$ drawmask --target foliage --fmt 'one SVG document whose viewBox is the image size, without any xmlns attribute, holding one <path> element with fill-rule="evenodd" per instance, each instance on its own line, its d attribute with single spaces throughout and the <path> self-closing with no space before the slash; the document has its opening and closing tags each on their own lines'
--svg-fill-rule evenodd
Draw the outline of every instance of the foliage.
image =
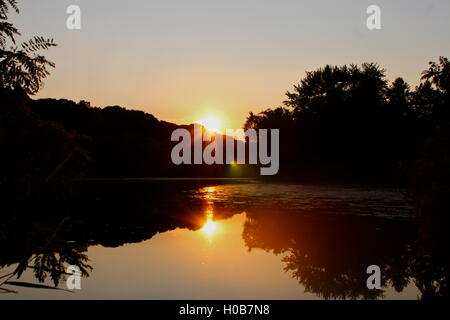
<svg viewBox="0 0 450 320">
<path fill-rule="evenodd" d="M 417 154 L 417 149 L 432 133 L 437 121 L 444 121 L 449 118 L 449 76 L 450 64 L 447 58 L 441 57 L 439 63 L 431 62 L 429 69 L 422 73 L 422 82 L 414 90 L 401 78 L 396 78 L 392 84 L 388 84 L 384 70 L 374 63 L 365 63 L 360 66 L 355 65 L 333 66 L 329 65 L 314 71 L 306 72 L 305 76 L 293 90 L 286 93 L 287 99 L 282 107 L 266 110 L 257 115 L 250 113 L 245 124 L 245 128 L 281 128 L 281 158 L 283 162 L 280 168 L 280 177 L 301 180 L 352 182 L 398 182 L 401 177 L 401 163 Z"/>
<path fill-rule="evenodd" d="M 17 46 L 15 37 L 20 35 L 19 30 L 7 21 L 9 9 L 9 5 L 18 13 L 20 13 L 15 0 L 0 0 L 0 88 L 16 89 L 20 88 L 24 90 L 29 94 L 35 94 L 43 87 L 43 81 L 49 74 L 48 68 L 56 65 L 38 52 L 56 46 L 53 39 L 45 39 L 41 36 L 37 36 Z M 13 45 L 8 48 L 8 41 L 11 41 Z"/>
<path fill-rule="evenodd" d="M 36 206 L 40 203 L 52 203 L 56 207 L 67 201 L 70 190 L 70 181 L 74 178 L 82 176 L 90 161 L 90 156 L 84 146 L 89 142 L 87 137 L 81 136 L 75 132 L 67 132 L 58 122 L 40 120 L 38 115 L 31 111 L 29 102 L 30 100 L 24 92 L 11 91 L 6 89 L 0 89 L 0 99 L 3 105 L 0 109 L 0 152 L 2 156 L 0 160 L 0 179 L 1 199 L 4 210 L 1 214 L 12 213 L 23 210 L 32 203 Z"/>
</svg>

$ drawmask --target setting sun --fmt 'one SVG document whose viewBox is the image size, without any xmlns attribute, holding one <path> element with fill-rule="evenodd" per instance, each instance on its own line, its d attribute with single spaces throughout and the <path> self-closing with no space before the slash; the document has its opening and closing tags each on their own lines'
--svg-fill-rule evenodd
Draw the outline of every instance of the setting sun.
<svg viewBox="0 0 450 320">
<path fill-rule="evenodd" d="M 199 121 L 197 122 L 203 125 L 206 129 L 207 130 L 211 132 L 221 132 L 222 128 L 222 121 L 217 117 L 213 115 L 210 115 Z"/>
</svg>

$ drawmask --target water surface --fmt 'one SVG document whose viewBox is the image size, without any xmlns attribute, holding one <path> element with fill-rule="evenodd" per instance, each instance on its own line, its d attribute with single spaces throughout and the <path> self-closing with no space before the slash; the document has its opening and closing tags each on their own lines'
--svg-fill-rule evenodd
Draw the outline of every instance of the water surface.
<svg viewBox="0 0 450 320">
<path fill-rule="evenodd" d="M 28 226 L 15 226 L 16 237 L 7 237 L 2 243 L 1 277 L 19 266 L 28 266 L 18 280 L 39 284 L 38 278 L 46 274 L 45 284 L 52 285 L 57 277 L 59 288 L 65 288 L 64 275 L 58 273 L 67 263 L 83 265 L 86 273 L 82 280 L 82 289 L 71 292 L 4 285 L 0 287 L 18 292 L 1 294 L 2 299 L 318 299 L 419 299 L 429 279 L 424 276 L 415 251 L 417 228 L 412 215 L 412 208 L 401 191 L 392 188 L 317 186 L 279 184 L 209 182 L 205 185 L 184 181 L 123 181 L 119 182 L 97 181 L 83 185 L 83 191 L 66 218 L 34 223 Z M 382 290 L 368 290 L 366 284 L 366 268 L 373 264 L 380 265 L 383 275 Z"/>
</svg>

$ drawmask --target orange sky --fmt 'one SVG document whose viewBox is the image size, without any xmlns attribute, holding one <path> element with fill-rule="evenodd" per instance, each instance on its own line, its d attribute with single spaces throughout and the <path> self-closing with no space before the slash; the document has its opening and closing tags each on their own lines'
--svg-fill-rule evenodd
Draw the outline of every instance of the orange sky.
<svg viewBox="0 0 450 320">
<path fill-rule="evenodd" d="M 450 25 L 450 1 L 420 0 L 377 1 L 382 10 L 382 30 L 369 31 L 366 26 L 366 9 L 372 0 L 320 1 L 287 0 L 282 2 L 246 0 L 215 1 L 197 0 L 187 1 L 135 0 L 131 5 L 117 0 L 77 0 L 82 10 L 82 30 L 70 31 L 65 26 L 66 8 L 74 2 L 70 0 L 42 0 L 37 1 L 20 1 L 21 14 L 12 18 L 26 38 L 37 34 L 54 38 L 59 45 L 46 55 L 58 65 L 46 82 L 46 86 L 37 96 L 89 101 L 95 106 L 118 105 L 151 113 L 160 119 L 181 124 L 191 123 L 210 115 L 220 116 L 224 128 L 241 128 L 249 111 L 259 112 L 267 108 L 281 105 L 285 92 L 297 84 L 306 71 L 314 70 L 327 64 L 339 64 L 377 62 L 386 69 L 389 80 L 401 75 L 413 86 L 417 84 L 421 71 L 427 68 L 428 61 L 435 60 L 441 55 L 450 56 L 448 33 Z"/>
</svg>

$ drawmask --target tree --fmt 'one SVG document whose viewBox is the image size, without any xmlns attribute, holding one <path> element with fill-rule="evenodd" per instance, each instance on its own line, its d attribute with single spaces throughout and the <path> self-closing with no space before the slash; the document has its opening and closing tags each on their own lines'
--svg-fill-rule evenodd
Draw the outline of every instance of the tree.
<svg viewBox="0 0 450 320">
<path fill-rule="evenodd" d="M 250 113 L 244 128 L 277 128 L 282 130 L 280 150 L 284 165 L 280 172 L 290 179 L 296 176 L 302 179 L 345 181 L 394 181 L 397 176 L 398 162 L 408 153 L 415 114 L 411 111 L 409 85 L 399 78 L 389 87 L 385 74 L 385 70 L 375 63 L 365 63 L 361 65 L 326 66 L 313 71 L 309 71 L 299 84 L 294 86 L 294 90 L 286 93 L 288 99 L 284 102 L 285 108 L 269 109 L 257 115 Z"/>
<path fill-rule="evenodd" d="M 0 199 L 3 205 L 3 209 L 0 213 L 2 217 L 14 215 L 20 213 L 32 214 L 32 209 L 41 205 L 46 206 L 46 213 L 50 213 L 50 206 L 56 212 L 60 211 L 60 206 L 66 203 L 70 192 L 72 179 L 82 176 L 90 161 L 90 155 L 84 145 L 89 143 L 89 139 L 73 131 L 68 131 L 59 123 L 52 121 L 41 120 L 37 114 L 31 110 L 32 101 L 28 96 L 34 94 L 42 87 L 44 78 L 49 75 L 48 68 L 55 65 L 38 53 L 55 45 L 52 39 L 45 39 L 41 37 L 35 37 L 17 46 L 15 37 L 20 35 L 20 31 L 7 21 L 10 8 L 19 13 L 16 0 L 0 0 L 0 155 Z M 12 44 L 8 49 L 8 43 Z"/>
<path fill-rule="evenodd" d="M 39 54 L 40 51 L 48 49 L 56 45 L 52 39 L 45 39 L 41 36 L 37 36 L 17 46 L 15 37 L 20 35 L 19 30 L 12 24 L 7 21 L 10 6 L 17 14 L 19 11 L 16 0 L 0 0 L 0 88 L 16 89 L 21 88 L 27 93 L 32 95 L 38 92 L 43 86 L 43 81 L 49 74 L 48 67 L 55 67 L 54 63 L 46 59 L 45 56 Z M 12 42 L 12 46 L 8 47 L 8 42 Z"/>
<path fill-rule="evenodd" d="M 417 88 L 422 92 L 418 94 L 420 96 L 423 91 L 426 93 L 432 92 L 432 101 L 422 101 L 427 103 L 427 105 L 431 104 L 431 108 L 428 106 L 421 108 L 427 110 L 433 120 L 441 121 L 445 120 L 450 121 L 450 61 L 446 58 L 441 56 L 438 63 L 436 62 L 429 62 L 429 69 L 422 72 L 422 76 L 421 79 L 425 81 L 423 85 Z"/>
<path fill-rule="evenodd" d="M 389 104 L 390 104 L 398 108 L 402 111 L 401 109 L 407 108 L 409 101 L 410 91 L 409 93 L 410 86 L 401 78 L 397 78 L 387 90 L 386 94 Z"/>
<path fill-rule="evenodd" d="M 315 71 L 310 72 L 306 72 L 306 76 L 298 85 L 294 86 L 294 92 L 286 92 L 288 99 L 283 103 L 288 107 L 293 108 L 298 115 L 308 113 L 319 114 L 325 111 L 332 111 L 344 104 L 350 104 L 355 106 L 363 102 L 370 105 L 379 105 L 387 85 L 385 78 L 385 70 L 380 68 L 376 63 L 364 63 L 361 67 L 354 65 L 334 66 L 328 65 Z"/>
<path fill-rule="evenodd" d="M 447 94 L 450 94 L 450 61 L 445 57 L 440 56 L 439 59 L 439 63 L 433 62 L 429 62 L 429 69 L 422 72 L 422 80 L 427 80 L 431 81 L 431 83 L 435 85 L 437 89 Z"/>
</svg>

